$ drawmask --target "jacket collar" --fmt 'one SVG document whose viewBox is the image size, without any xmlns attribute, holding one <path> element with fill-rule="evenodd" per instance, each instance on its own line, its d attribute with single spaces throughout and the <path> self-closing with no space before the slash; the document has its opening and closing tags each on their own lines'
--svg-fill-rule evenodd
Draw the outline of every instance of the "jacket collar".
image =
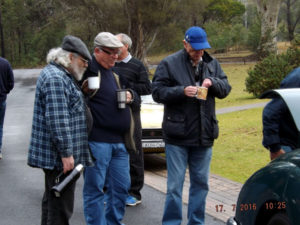
<svg viewBox="0 0 300 225">
<path fill-rule="evenodd" d="M 202 57 L 203 62 L 208 63 L 212 61 L 213 59 L 205 50 L 204 53 Z M 183 53 L 188 61 L 190 61 L 190 58 L 186 50 L 184 49 L 183 48 Z"/>
</svg>

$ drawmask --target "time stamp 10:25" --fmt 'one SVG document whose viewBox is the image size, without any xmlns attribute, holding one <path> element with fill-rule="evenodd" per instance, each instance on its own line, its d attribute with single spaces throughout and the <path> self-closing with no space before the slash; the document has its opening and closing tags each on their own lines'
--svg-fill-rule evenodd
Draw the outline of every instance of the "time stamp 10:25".
<svg viewBox="0 0 300 225">
<path fill-rule="evenodd" d="M 230 210 L 234 211 L 238 210 L 243 211 L 253 211 L 257 210 L 257 206 L 256 203 L 247 203 L 245 204 L 240 204 L 238 208 L 236 204 L 232 204 Z M 266 210 L 278 210 L 285 209 L 286 207 L 286 202 L 282 201 L 283 202 L 266 202 L 264 206 Z M 219 205 L 215 205 L 216 212 L 225 212 L 226 210 L 223 204 L 217 204 Z"/>
</svg>

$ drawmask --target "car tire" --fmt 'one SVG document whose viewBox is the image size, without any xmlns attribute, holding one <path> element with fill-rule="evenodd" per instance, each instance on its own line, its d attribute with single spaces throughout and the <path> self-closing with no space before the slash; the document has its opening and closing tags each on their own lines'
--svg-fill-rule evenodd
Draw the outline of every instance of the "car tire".
<svg viewBox="0 0 300 225">
<path fill-rule="evenodd" d="M 267 225 L 290 225 L 290 221 L 287 215 L 283 213 L 279 213 L 275 214 L 274 216 L 272 216 Z"/>
</svg>

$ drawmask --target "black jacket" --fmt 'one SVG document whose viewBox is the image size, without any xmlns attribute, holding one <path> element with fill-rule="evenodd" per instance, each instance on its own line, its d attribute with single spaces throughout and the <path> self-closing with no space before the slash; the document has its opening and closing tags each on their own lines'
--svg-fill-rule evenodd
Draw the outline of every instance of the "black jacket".
<svg viewBox="0 0 300 225">
<path fill-rule="evenodd" d="M 14 77 L 12 69 L 10 63 L 5 59 L 0 57 L 0 102 L 2 102 L 6 100 L 6 97 L 9 92 L 13 89 L 14 85 Z"/>
<path fill-rule="evenodd" d="M 166 143 L 178 145 L 191 146 L 198 146 L 211 147 L 214 141 L 218 136 L 218 123 L 215 112 L 215 97 L 220 98 L 225 98 L 229 93 L 231 89 L 226 76 L 217 60 L 210 56 L 205 52 L 203 56 L 203 64 L 202 75 L 200 78 L 200 84 L 205 78 L 209 78 L 212 82 L 212 86 L 208 90 L 207 100 L 203 101 L 195 98 L 191 98 L 184 95 L 184 88 L 191 85 L 194 86 L 196 85 L 191 63 L 187 52 L 183 49 L 165 58 L 158 66 L 155 73 L 152 84 L 152 91 L 153 99 L 158 102 L 164 104 L 163 132 Z"/>
<path fill-rule="evenodd" d="M 276 152 L 281 149 L 281 146 L 284 145 L 291 147 L 293 149 L 299 147 L 299 134 L 291 114 L 286 104 L 283 99 L 279 98 L 275 98 L 266 105 L 263 111 L 263 145 L 272 152 Z M 300 66 L 286 76 L 282 81 L 279 88 L 300 88 Z"/>
</svg>

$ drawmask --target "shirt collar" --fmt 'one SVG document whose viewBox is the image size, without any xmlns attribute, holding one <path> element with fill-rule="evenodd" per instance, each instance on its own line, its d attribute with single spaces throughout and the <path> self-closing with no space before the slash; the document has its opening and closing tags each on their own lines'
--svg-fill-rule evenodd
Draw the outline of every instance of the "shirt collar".
<svg viewBox="0 0 300 225">
<path fill-rule="evenodd" d="M 203 59 L 202 56 L 196 65 L 193 60 L 190 60 L 191 63 L 193 67 L 197 67 L 201 62 L 202 64 Z"/>
<path fill-rule="evenodd" d="M 118 62 L 121 62 L 128 63 L 132 57 L 130 53 L 128 53 L 127 57 L 120 61 Z"/>
</svg>

